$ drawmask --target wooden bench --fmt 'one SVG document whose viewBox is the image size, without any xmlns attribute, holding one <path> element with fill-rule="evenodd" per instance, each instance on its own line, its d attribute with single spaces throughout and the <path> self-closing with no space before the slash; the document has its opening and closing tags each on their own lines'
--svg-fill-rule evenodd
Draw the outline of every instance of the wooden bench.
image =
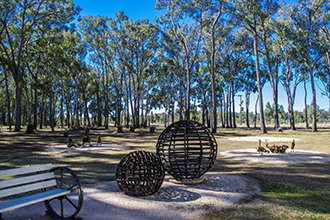
<svg viewBox="0 0 330 220">
<path fill-rule="evenodd" d="M 59 167 L 53 168 L 52 164 L 45 164 L 5 170 L 0 171 L 0 219 L 2 219 L 2 213 L 8 211 L 22 207 L 40 202 L 44 202 L 47 210 L 46 213 L 52 215 L 54 218 L 63 220 L 75 218 L 82 206 L 83 202 L 83 193 L 80 181 L 76 174 L 70 169 L 66 167 Z"/>
</svg>

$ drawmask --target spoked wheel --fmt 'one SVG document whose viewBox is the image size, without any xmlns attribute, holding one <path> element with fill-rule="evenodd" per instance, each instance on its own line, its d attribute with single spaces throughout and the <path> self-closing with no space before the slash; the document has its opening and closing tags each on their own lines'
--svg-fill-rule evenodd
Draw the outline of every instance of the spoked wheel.
<svg viewBox="0 0 330 220">
<path fill-rule="evenodd" d="M 81 184 L 76 174 L 70 169 L 66 167 L 58 167 L 51 170 L 50 172 L 54 172 L 57 183 L 57 187 L 66 190 L 70 190 L 70 193 L 61 197 L 48 200 L 44 202 L 48 212 L 51 215 L 56 219 L 65 220 L 73 219 L 79 212 L 82 206 L 83 202 L 83 192 L 81 188 Z"/>
</svg>

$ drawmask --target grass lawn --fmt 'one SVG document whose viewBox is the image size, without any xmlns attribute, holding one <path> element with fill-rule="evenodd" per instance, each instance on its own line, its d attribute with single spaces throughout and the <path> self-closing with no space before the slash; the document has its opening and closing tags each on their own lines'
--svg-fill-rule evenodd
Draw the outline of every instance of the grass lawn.
<svg viewBox="0 0 330 220">
<path fill-rule="evenodd" d="M 224 158 L 219 154 L 216 162 L 211 171 L 248 177 L 250 181 L 259 185 L 261 189 L 260 193 L 228 208 L 223 210 L 211 210 L 204 219 L 330 219 L 330 163 L 316 164 L 272 164 L 245 162 Z M 95 152 L 75 152 L 61 153 L 41 150 L 42 147 L 46 147 L 50 145 L 65 144 L 69 138 L 63 136 L 64 132 L 68 132 L 70 138 L 81 143 L 83 130 L 66 130 L 58 128 L 53 132 L 48 129 L 39 130 L 32 134 L 23 134 L 27 128 L 23 127 L 22 132 L 10 132 L 6 127 L 2 127 L 0 135 L 0 170 L 36 164 L 51 163 L 55 166 L 67 166 L 74 170 L 80 178 L 84 186 L 91 186 L 104 181 L 110 181 L 115 179 L 115 173 L 118 162 L 128 153 L 135 150 L 146 150 L 154 153 L 158 137 L 164 128 L 159 126 L 154 133 L 150 133 L 148 129 L 137 129 L 133 133 L 124 128 L 124 134 L 117 134 L 116 129 L 112 127 L 107 130 L 102 129 L 92 130 L 91 141 L 96 142 L 97 133 L 101 134 L 103 143 L 115 143 L 130 146 L 131 149 L 123 151 Z M 257 129 L 238 128 L 234 129 L 220 128 L 215 136 L 219 147 L 219 152 L 223 151 L 257 147 L 257 142 L 244 142 L 228 140 L 233 137 L 255 136 L 270 137 L 283 137 L 299 139 L 296 143 L 296 149 L 309 150 L 330 153 L 330 127 L 319 125 L 318 132 L 313 132 L 309 129 L 299 128 L 295 132 L 284 127 L 284 132 L 277 132 L 269 128 L 268 134 L 263 134 Z M 291 144 L 289 143 L 275 143 L 279 144 Z"/>
</svg>

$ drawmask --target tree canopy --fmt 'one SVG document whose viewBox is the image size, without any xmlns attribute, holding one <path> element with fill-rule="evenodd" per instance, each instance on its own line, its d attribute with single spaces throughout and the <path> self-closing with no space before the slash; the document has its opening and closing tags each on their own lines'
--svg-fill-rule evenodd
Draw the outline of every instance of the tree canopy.
<svg viewBox="0 0 330 220">
<path fill-rule="evenodd" d="M 318 87 L 324 96 L 328 97 L 330 107 L 330 63 L 329 0 L 300 0 L 295 3 L 283 4 L 279 1 L 259 0 L 248 1 L 242 0 L 225 1 L 217 0 L 156 0 L 155 9 L 165 11 L 157 20 L 151 21 L 146 19 L 133 21 L 120 10 L 114 17 L 88 16 L 80 18 L 80 8 L 75 6 L 72 0 L 0 0 L 0 81 L 1 85 L 0 108 L 0 121 L 2 125 L 14 126 L 14 131 L 19 131 L 22 125 L 30 124 L 36 127 L 50 126 L 54 130 L 55 125 L 71 127 L 83 125 L 108 127 L 111 121 L 117 126 L 146 127 L 160 118 L 152 113 L 157 109 L 164 109 L 162 120 L 165 124 L 183 119 L 200 121 L 217 133 L 217 127 L 236 127 L 238 114 L 235 108 L 235 99 L 238 93 L 244 94 L 245 109 L 241 99 L 239 113 L 245 112 L 243 119 L 248 128 L 253 121 L 259 120 L 261 132 L 267 133 L 266 123 L 273 123 L 277 130 L 282 123 L 288 122 L 294 131 L 296 120 L 312 120 L 312 130 L 317 132 L 318 110 L 316 96 L 316 79 L 323 83 Z M 294 109 L 297 85 L 310 83 L 313 100 L 310 106 L 306 102 L 305 115 L 298 115 Z M 273 98 L 272 103 L 267 103 L 264 111 L 263 87 L 267 81 L 271 84 Z M 278 102 L 278 86 L 283 86 L 287 96 L 288 107 L 286 116 L 282 106 Z M 250 94 L 258 92 L 258 107 L 255 113 L 250 112 Z M 307 111 L 313 113 L 307 117 Z"/>
</svg>

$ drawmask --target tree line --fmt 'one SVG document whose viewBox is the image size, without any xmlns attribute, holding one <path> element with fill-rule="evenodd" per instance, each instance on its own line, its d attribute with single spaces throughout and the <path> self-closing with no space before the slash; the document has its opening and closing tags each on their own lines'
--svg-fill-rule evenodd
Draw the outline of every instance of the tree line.
<svg viewBox="0 0 330 220">
<path fill-rule="evenodd" d="M 330 62 L 329 1 L 321 0 L 300 0 L 296 3 L 284 4 L 275 0 L 235 0 L 231 1 L 219 0 L 157 0 L 155 7 L 164 13 L 152 22 L 147 19 L 132 21 L 121 10 L 113 17 L 89 16 L 79 17 L 81 9 L 70 0 L 0 0 L 0 34 L 0 81 L 1 85 L 0 106 L 0 124 L 14 126 L 14 130 L 19 132 L 22 123 L 42 127 L 49 124 L 53 131 L 56 124 L 69 127 L 83 124 L 109 127 L 109 120 L 114 121 L 116 126 L 146 127 L 150 121 L 151 109 L 161 108 L 165 109 L 165 119 L 173 121 L 177 112 L 178 120 L 191 120 L 197 108 L 201 111 L 200 121 L 216 132 L 220 121 L 222 126 L 236 127 L 235 99 L 239 91 L 244 93 L 246 126 L 250 128 L 249 111 L 251 93 L 257 93 L 261 132 L 266 133 L 265 116 L 262 89 L 266 82 L 270 83 L 273 96 L 271 112 L 275 129 L 280 127 L 280 107 L 278 103 L 278 88 L 282 85 L 287 94 L 289 120 L 291 129 L 295 130 L 295 115 L 294 106 L 297 86 L 303 82 L 305 90 L 305 109 L 312 108 L 312 131 L 317 131 L 317 105 L 315 80 L 319 79 L 323 83 L 322 94 L 328 96 L 330 106 Z M 312 92 L 312 102 L 310 108 L 306 102 L 307 90 L 308 85 Z"/>
</svg>

